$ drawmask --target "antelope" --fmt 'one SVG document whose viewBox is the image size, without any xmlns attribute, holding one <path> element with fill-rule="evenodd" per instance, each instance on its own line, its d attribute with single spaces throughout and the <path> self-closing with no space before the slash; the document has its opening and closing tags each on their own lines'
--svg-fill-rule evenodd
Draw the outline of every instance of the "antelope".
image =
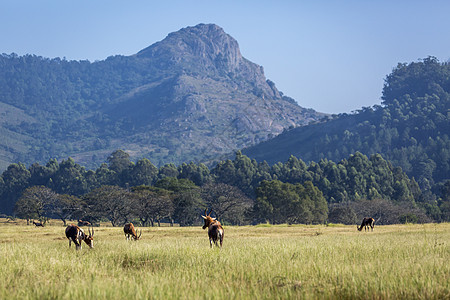
<svg viewBox="0 0 450 300">
<path fill-rule="evenodd" d="M 140 232 L 139 237 L 137 234 L 134 226 L 132 223 L 128 223 L 124 225 L 124 233 L 127 240 L 127 242 L 130 238 L 130 237 L 136 241 L 139 240 L 142 234 L 142 229 Z"/>
<path fill-rule="evenodd" d="M 35 222 L 33 219 L 33 224 L 37 227 L 44 227 L 44 224 L 41 222 Z"/>
<path fill-rule="evenodd" d="M 214 218 L 210 217 L 212 210 L 207 215 L 207 209 L 205 209 L 205 216 L 201 215 L 204 220 L 204 224 L 202 228 L 204 229 L 208 228 L 208 233 L 210 244 L 211 249 L 214 241 L 214 243 L 217 247 L 218 246 L 217 242 L 219 239 L 220 243 L 220 248 L 222 248 L 223 239 L 224 235 L 224 231 L 222 226 L 220 222 Z"/>
<path fill-rule="evenodd" d="M 90 222 L 81 220 L 78 220 L 78 226 L 92 226 L 92 224 Z"/>
<path fill-rule="evenodd" d="M 375 222 L 376 221 L 372 218 L 367 218 L 365 216 L 362 222 L 361 226 L 357 226 L 358 231 L 361 231 L 364 225 L 365 232 L 366 230 L 370 230 L 369 227 L 373 230 Z"/>
<path fill-rule="evenodd" d="M 94 230 L 92 227 L 92 234 L 90 228 L 89 229 L 89 235 L 86 235 L 82 228 L 79 227 L 73 224 L 71 224 L 66 228 L 65 232 L 66 236 L 69 240 L 69 247 L 71 247 L 71 242 L 73 241 L 76 246 L 76 250 L 78 250 L 82 248 L 81 243 L 81 241 L 84 241 L 90 248 L 94 248 L 93 245 L 93 240 Z"/>
</svg>

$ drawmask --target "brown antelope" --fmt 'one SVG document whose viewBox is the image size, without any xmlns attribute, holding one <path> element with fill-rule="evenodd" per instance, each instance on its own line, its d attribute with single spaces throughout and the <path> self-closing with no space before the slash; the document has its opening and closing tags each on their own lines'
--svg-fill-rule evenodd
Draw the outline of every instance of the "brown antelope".
<svg viewBox="0 0 450 300">
<path fill-rule="evenodd" d="M 44 227 L 44 224 L 41 222 L 35 222 L 33 219 L 33 224 L 37 227 Z"/>
<path fill-rule="evenodd" d="M 78 220 L 78 226 L 92 226 L 92 224 L 90 222 L 81 220 Z"/>
<path fill-rule="evenodd" d="M 212 247 L 213 241 L 216 246 L 218 246 L 217 242 L 219 239 L 220 243 L 220 248 L 222 248 L 223 239 L 224 235 L 224 231 L 221 224 L 216 218 L 213 218 L 209 215 L 211 215 L 212 210 L 207 214 L 206 215 L 207 209 L 205 209 L 205 216 L 201 215 L 204 220 L 204 226 L 201 228 L 205 229 L 208 228 L 208 233 L 211 249 Z"/>
<path fill-rule="evenodd" d="M 90 248 L 94 248 L 93 245 L 93 240 L 94 230 L 92 227 L 92 234 L 90 228 L 89 229 L 89 235 L 86 235 L 83 230 L 83 229 L 73 224 L 71 224 L 66 228 L 65 232 L 66 236 L 69 240 L 69 247 L 71 247 L 71 242 L 73 241 L 76 246 L 76 250 L 78 250 L 82 248 L 81 243 L 81 241 L 84 241 Z"/>
<path fill-rule="evenodd" d="M 130 240 L 130 235 L 132 239 L 136 241 L 139 240 L 142 234 L 142 229 L 140 232 L 139 237 L 137 234 L 134 226 L 132 223 L 128 223 L 124 225 L 124 233 L 128 242 L 129 238 Z"/>
<path fill-rule="evenodd" d="M 361 226 L 357 226 L 358 231 L 361 231 L 364 225 L 365 232 L 367 228 L 367 230 L 371 230 L 368 228 L 371 228 L 373 232 L 373 230 L 375 222 L 376 221 L 372 218 L 367 218 L 365 217 L 362 222 Z"/>
</svg>

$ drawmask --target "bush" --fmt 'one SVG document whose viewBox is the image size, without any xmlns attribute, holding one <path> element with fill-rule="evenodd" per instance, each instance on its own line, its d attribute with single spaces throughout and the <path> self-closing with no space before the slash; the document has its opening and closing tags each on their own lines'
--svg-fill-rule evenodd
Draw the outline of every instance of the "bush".
<svg viewBox="0 0 450 300">
<path fill-rule="evenodd" d="M 399 222 L 403 224 L 411 223 L 416 224 L 418 221 L 418 216 L 413 213 L 408 213 L 401 215 L 399 218 Z"/>
</svg>

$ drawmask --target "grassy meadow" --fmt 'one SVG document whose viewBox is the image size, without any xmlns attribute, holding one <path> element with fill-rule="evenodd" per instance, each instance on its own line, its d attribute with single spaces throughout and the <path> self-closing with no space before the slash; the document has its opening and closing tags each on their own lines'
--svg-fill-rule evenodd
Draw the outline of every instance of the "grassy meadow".
<svg viewBox="0 0 450 300">
<path fill-rule="evenodd" d="M 355 226 L 334 225 L 330 226 L 272 226 L 226 227 L 223 250 L 209 248 L 207 232 L 198 227 L 181 228 L 177 227 L 143 228 L 142 240 L 136 242 L 126 241 L 121 228 L 103 227 L 95 228 L 94 249 L 89 249 L 84 242 L 82 251 L 76 251 L 74 245 L 69 249 L 62 224 L 57 222 L 43 228 L 26 225 L 23 221 L 10 222 L 0 218 L 0 299 L 337 299 L 450 299 L 450 224 L 376 226 L 374 232 L 358 232 Z"/>
</svg>

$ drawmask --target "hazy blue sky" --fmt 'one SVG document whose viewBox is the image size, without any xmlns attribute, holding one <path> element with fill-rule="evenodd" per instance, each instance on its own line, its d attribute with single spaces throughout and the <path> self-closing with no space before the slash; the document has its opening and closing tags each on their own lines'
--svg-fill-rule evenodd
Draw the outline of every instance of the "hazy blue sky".
<svg viewBox="0 0 450 300">
<path fill-rule="evenodd" d="M 376 1 L 263 1 L 231 1 L 201 1 L 79 0 L 75 1 L 63 0 L 0 0 L 0 53 L 34 54 L 51 58 L 102 60 L 111 55 L 130 55 L 166 37 L 168 33 L 200 23 L 214 23 L 220 26 L 238 41 L 244 57 L 264 67 L 266 77 L 275 82 L 279 90 L 298 101 L 302 106 L 330 113 L 346 112 L 379 103 L 384 79 L 399 62 L 410 62 L 430 56 L 436 56 L 441 62 L 450 59 L 450 1 L 387 1 L 382 0 Z"/>
</svg>

